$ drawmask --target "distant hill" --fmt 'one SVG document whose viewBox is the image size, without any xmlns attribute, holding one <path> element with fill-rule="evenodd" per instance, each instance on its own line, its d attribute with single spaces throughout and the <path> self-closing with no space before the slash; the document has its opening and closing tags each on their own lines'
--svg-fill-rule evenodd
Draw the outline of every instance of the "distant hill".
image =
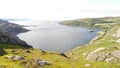
<svg viewBox="0 0 120 68">
<path fill-rule="evenodd" d="M 28 30 L 24 28 L 20 25 L 8 22 L 7 20 L 0 20 L 0 30 L 6 32 L 7 32 L 11 34 L 16 34 L 29 31 L 30 30 Z"/>
<path fill-rule="evenodd" d="M 84 27 L 88 27 L 101 28 L 108 28 L 108 25 L 114 24 L 115 23 L 120 22 L 120 17 L 105 17 L 101 18 L 88 18 L 80 19 L 72 20 L 68 20 L 60 22 L 60 24 L 64 25 L 77 26 Z"/>
<path fill-rule="evenodd" d="M 10 18 L 12 19 L 8 18 L 4 18 L 1 20 L 13 21 L 21 21 L 32 20 L 30 19 L 25 19 L 27 18 L 19 19 L 14 19 Z"/>
</svg>

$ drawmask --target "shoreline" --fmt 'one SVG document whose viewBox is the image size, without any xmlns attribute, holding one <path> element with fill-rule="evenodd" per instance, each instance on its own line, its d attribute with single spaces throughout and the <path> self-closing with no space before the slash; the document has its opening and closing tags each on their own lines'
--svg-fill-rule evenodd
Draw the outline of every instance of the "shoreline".
<svg viewBox="0 0 120 68">
<path fill-rule="evenodd" d="M 88 43 L 77 47 L 72 49 L 73 50 L 70 50 L 64 53 L 66 53 L 71 52 L 81 48 L 85 46 L 89 46 L 89 44 L 91 44 L 95 41 L 101 38 L 102 37 L 107 33 L 103 31 L 99 31 L 97 32 L 98 34 L 99 35 L 94 38 Z"/>
</svg>

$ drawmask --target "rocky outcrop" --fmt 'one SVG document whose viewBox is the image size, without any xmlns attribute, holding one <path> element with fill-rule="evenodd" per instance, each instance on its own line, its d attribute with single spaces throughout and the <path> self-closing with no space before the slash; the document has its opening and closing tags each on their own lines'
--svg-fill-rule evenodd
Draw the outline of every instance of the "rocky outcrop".
<svg viewBox="0 0 120 68">
<path fill-rule="evenodd" d="M 99 48 L 95 50 L 89 54 L 86 58 L 86 59 L 90 61 L 94 61 L 99 59 L 100 55 L 96 54 L 96 53 L 101 51 L 105 49 L 106 48 Z"/>
<path fill-rule="evenodd" d="M 120 50 L 118 49 L 111 51 L 106 52 L 102 51 L 106 49 L 100 48 L 99 48 L 95 50 L 94 51 L 87 55 L 86 59 L 90 61 L 101 61 L 113 63 L 120 62 Z"/>
</svg>

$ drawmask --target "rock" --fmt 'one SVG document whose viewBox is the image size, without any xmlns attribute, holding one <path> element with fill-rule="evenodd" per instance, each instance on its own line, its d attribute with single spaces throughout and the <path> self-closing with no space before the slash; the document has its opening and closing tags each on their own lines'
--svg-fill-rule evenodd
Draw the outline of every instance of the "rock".
<svg viewBox="0 0 120 68">
<path fill-rule="evenodd" d="M 117 59 L 113 57 L 109 57 L 111 58 L 106 58 L 105 60 L 106 62 L 115 63 L 117 62 Z"/>
<path fill-rule="evenodd" d="M 90 64 L 86 64 L 83 66 L 87 67 L 91 65 Z"/>
<path fill-rule="evenodd" d="M 59 54 L 65 57 L 65 58 L 69 58 L 65 53 L 61 53 Z"/>
<path fill-rule="evenodd" d="M 107 58 L 106 57 L 105 55 L 99 55 L 98 59 L 96 60 L 99 61 L 103 61 Z"/>
<path fill-rule="evenodd" d="M 90 32 L 96 32 L 96 30 L 90 30 Z"/>
<path fill-rule="evenodd" d="M 17 56 L 17 55 L 13 57 L 13 60 L 23 60 L 25 58 L 21 56 Z"/>
<path fill-rule="evenodd" d="M 104 47 L 100 47 L 102 48 L 98 48 L 92 52 L 90 53 L 96 53 L 101 51 L 105 49 Z"/>
<path fill-rule="evenodd" d="M 30 53 L 31 53 L 30 50 L 25 50 L 25 52 Z"/>
<path fill-rule="evenodd" d="M 7 56 L 8 59 L 11 59 L 15 56 Z"/>
<path fill-rule="evenodd" d="M 98 59 L 99 55 L 95 54 L 89 54 L 86 58 L 87 60 L 92 61 L 96 61 Z"/>
<path fill-rule="evenodd" d="M 24 58 L 24 57 L 16 55 L 15 56 L 11 55 L 12 56 L 7 56 L 8 59 L 19 60 L 23 60 Z"/>
<path fill-rule="evenodd" d="M 47 52 L 43 50 L 41 50 L 42 55 L 46 54 Z"/>
<path fill-rule="evenodd" d="M 38 65 L 42 66 L 47 65 L 51 65 L 51 63 L 47 61 L 43 60 L 37 60 Z"/>
<path fill-rule="evenodd" d="M 106 48 L 100 47 L 102 48 L 98 48 L 89 54 L 87 54 L 89 55 L 85 58 L 90 61 L 95 61 L 99 59 L 99 60 L 103 60 L 104 58 L 105 57 L 97 54 L 95 53 L 97 53 L 105 49 Z"/>
<path fill-rule="evenodd" d="M 111 54 L 111 55 L 120 59 L 120 50 L 116 50 L 115 52 L 114 50 Z"/>
</svg>

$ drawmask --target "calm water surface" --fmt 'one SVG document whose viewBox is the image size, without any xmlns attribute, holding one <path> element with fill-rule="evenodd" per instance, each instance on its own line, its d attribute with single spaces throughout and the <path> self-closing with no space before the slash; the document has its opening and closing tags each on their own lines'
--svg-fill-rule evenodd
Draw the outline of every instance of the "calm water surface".
<svg viewBox="0 0 120 68">
<path fill-rule="evenodd" d="M 22 25 L 26 25 L 30 27 L 24 27 L 30 30 L 32 31 L 30 31 L 25 33 L 21 33 L 17 35 L 19 38 L 25 41 L 29 44 L 33 46 L 35 48 L 40 48 L 40 49 L 53 51 L 64 52 L 72 49 L 85 44 L 89 43 L 90 41 L 91 40 L 98 35 L 97 34 L 96 32 L 90 32 L 90 30 L 94 30 L 95 29 L 82 28 L 78 27 L 74 27 L 61 25 L 56 21 L 13 21 L 16 23 Z"/>
</svg>

